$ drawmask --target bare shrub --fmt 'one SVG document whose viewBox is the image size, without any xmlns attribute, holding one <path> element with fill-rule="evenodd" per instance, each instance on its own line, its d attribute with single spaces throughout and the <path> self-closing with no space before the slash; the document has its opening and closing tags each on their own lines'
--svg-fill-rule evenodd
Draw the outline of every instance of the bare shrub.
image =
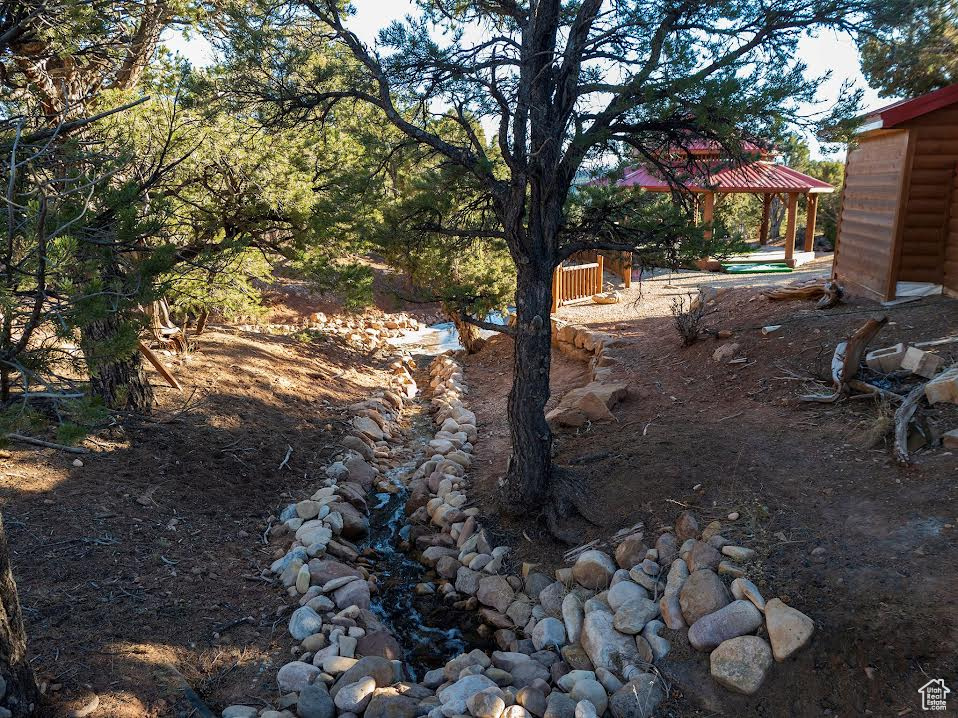
<svg viewBox="0 0 958 718">
<path fill-rule="evenodd" d="M 705 313 L 705 307 L 703 301 L 689 300 L 687 308 L 685 297 L 677 297 L 672 299 L 670 309 L 673 316 L 673 323 L 683 342 L 683 346 L 689 346 L 697 340 L 702 332 L 701 323 Z"/>
</svg>

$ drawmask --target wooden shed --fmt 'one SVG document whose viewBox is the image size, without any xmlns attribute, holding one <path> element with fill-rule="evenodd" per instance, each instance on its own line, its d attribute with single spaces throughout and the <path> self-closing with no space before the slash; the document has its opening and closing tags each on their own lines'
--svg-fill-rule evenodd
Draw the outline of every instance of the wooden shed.
<svg viewBox="0 0 958 718">
<path fill-rule="evenodd" d="M 945 293 L 958 297 L 958 83 L 917 98 L 899 102 L 865 116 L 855 143 L 848 150 L 845 181 L 832 274 L 850 291 L 884 301 L 918 293 Z"/>
</svg>

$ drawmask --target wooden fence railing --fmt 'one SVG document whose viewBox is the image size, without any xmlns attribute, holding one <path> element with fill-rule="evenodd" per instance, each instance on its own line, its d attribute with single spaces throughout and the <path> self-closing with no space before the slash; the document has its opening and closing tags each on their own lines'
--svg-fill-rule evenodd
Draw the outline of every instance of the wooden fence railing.
<svg viewBox="0 0 958 718">
<path fill-rule="evenodd" d="M 576 253 L 570 257 L 570 262 L 583 263 L 597 262 L 599 256 L 604 257 L 604 270 L 621 278 L 625 288 L 631 287 L 633 252 L 607 250 L 597 251 L 593 250 Z"/>
<path fill-rule="evenodd" d="M 599 255 L 596 262 L 592 263 L 557 267 L 554 272 L 552 290 L 552 311 L 555 312 L 559 307 L 568 302 L 580 299 L 588 298 L 601 292 L 603 288 L 603 256 Z"/>
</svg>

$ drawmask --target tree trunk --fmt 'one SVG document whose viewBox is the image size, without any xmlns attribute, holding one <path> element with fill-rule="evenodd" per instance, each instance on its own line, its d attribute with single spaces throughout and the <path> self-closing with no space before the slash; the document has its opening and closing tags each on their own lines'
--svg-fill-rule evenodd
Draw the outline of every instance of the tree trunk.
<svg viewBox="0 0 958 718">
<path fill-rule="evenodd" d="M 446 308 L 446 312 L 455 326 L 459 336 L 460 342 L 467 354 L 474 354 L 479 352 L 483 347 L 485 343 L 485 339 L 481 337 L 479 327 L 469 323 L 464 320 L 460 313 L 450 308 Z"/>
<path fill-rule="evenodd" d="M 154 401 L 153 391 L 143 367 L 142 358 L 138 351 L 118 356 L 113 348 L 120 333 L 120 318 L 115 314 L 110 314 L 103 318 L 94 320 L 81 328 L 81 346 L 90 375 L 92 394 L 101 398 L 109 408 L 127 410 L 149 414 Z"/>
<path fill-rule="evenodd" d="M 545 407 L 548 400 L 551 356 L 551 268 L 547 264 L 530 262 L 518 264 L 516 299 L 517 316 L 514 352 L 513 385 L 508 398 L 508 405 L 512 450 L 506 481 L 506 497 L 512 512 L 543 509 L 552 497 L 552 433 L 545 419 Z"/>
<path fill-rule="evenodd" d="M 27 657 L 26 635 L 15 581 L 13 577 L 8 546 L 2 516 L 0 514 L 0 676 L 6 683 L 6 694 L 0 697 L 0 703 L 12 712 L 13 718 L 23 718 L 32 714 L 40 697 L 34 674 Z"/>
</svg>

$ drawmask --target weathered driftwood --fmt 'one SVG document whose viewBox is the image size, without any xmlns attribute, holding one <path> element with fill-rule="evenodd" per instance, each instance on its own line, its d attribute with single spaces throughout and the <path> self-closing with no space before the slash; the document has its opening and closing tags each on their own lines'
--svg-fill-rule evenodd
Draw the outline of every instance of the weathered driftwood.
<svg viewBox="0 0 958 718">
<path fill-rule="evenodd" d="M 921 383 L 912 389 L 895 412 L 895 429 L 894 452 L 895 457 L 898 462 L 904 464 L 910 463 L 908 440 L 909 426 L 921 399 L 924 395 L 925 385 Z"/>
<path fill-rule="evenodd" d="M 861 392 L 863 386 L 871 386 L 858 381 L 851 385 L 859 371 L 867 346 L 888 321 L 887 315 L 876 318 L 871 318 L 846 341 L 839 342 L 833 355 L 831 366 L 832 380 L 836 391 L 830 395 L 808 395 L 801 397 L 803 401 L 826 403 L 833 403 L 843 396 L 851 394 L 856 389 Z M 864 390 L 868 393 L 877 393 L 869 389 Z"/>
<path fill-rule="evenodd" d="M 765 291 L 765 297 L 777 301 L 818 299 L 817 308 L 822 309 L 833 307 L 839 303 L 844 295 L 844 291 L 840 284 L 832 280 L 810 280 L 802 282 L 795 283 L 786 287 Z"/>
</svg>

